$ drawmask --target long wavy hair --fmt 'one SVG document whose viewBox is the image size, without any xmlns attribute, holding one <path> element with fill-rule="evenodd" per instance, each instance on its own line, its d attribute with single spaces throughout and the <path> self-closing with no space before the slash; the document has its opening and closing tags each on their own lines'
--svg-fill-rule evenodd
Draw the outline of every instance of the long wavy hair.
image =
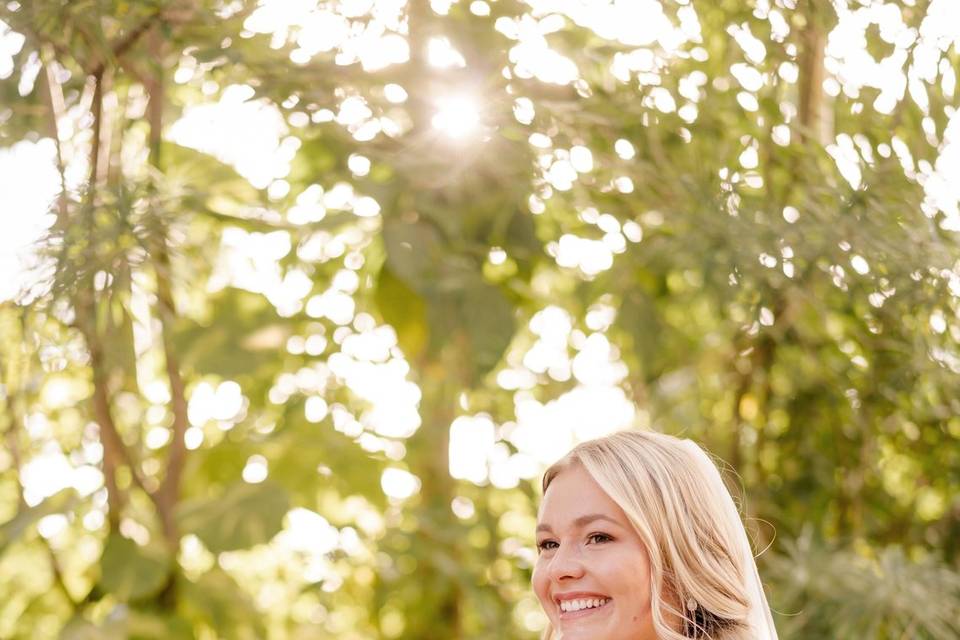
<svg viewBox="0 0 960 640">
<path fill-rule="evenodd" d="M 542 483 L 543 493 L 563 470 L 578 463 L 623 510 L 645 546 L 649 557 L 652 624 L 660 640 L 684 640 L 692 637 L 710 640 L 774 640 L 778 639 L 751 548 L 738 509 L 710 455 L 692 441 L 654 432 L 627 431 L 579 444 L 545 472 Z M 548 625 L 542 640 L 560 640 L 559 635 Z"/>
</svg>

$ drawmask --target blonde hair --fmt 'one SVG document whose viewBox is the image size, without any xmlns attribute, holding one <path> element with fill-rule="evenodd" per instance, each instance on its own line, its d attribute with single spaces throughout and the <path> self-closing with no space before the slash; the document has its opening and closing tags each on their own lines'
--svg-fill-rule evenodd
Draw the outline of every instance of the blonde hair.
<svg viewBox="0 0 960 640">
<path fill-rule="evenodd" d="M 756 568 L 753 554 L 736 506 L 709 454 L 693 442 L 660 433 L 628 431 L 581 443 L 545 472 L 542 484 L 544 495 L 554 478 L 572 465 L 580 464 L 600 486 L 624 511 L 646 548 L 649 557 L 652 623 L 660 640 L 706 639 L 713 640 L 776 640 L 777 636 Z M 559 636 L 548 626 L 542 640 L 559 640 Z"/>
</svg>

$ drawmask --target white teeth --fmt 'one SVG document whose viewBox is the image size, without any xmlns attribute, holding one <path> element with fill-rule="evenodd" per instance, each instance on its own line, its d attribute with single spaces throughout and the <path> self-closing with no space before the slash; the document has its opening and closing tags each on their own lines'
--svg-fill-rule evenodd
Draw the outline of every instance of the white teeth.
<svg viewBox="0 0 960 640">
<path fill-rule="evenodd" d="M 607 598 L 601 598 L 597 599 L 578 599 L 562 601 L 560 603 L 561 612 L 573 612 L 588 608 L 594 608 L 599 607 L 607 603 L 610 600 Z"/>
</svg>

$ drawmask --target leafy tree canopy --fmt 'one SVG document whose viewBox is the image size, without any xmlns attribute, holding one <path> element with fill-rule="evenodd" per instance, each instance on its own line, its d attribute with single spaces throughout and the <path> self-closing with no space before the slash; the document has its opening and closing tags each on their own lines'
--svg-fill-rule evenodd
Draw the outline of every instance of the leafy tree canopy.
<svg viewBox="0 0 960 640">
<path fill-rule="evenodd" d="M 13 234 L 0 264 L 6 273 L 0 313 L 0 638 L 534 638 L 545 622 L 528 588 L 539 472 L 576 442 L 621 428 L 651 428 L 697 439 L 729 463 L 785 638 L 956 638 L 960 632 L 960 303 L 960 117 L 957 112 L 960 21 L 954 0 L 646 0 L 578 2 L 557 0 L 176 0 L 28 0 L 0 5 L 0 159 L 6 195 L 5 228 L 44 230 L 32 244 Z"/>
</svg>

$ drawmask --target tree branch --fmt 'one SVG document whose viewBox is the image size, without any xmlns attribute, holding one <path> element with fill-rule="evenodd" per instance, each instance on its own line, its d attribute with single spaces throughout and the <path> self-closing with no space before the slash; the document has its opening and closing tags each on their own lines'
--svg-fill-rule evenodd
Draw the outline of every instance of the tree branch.
<svg viewBox="0 0 960 640">
<path fill-rule="evenodd" d="M 172 269 L 165 224 L 161 221 L 153 251 L 161 338 L 165 364 L 165 370 L 171 394 L 172 429 L 173 435 L 168 453 L 165 476 L 156 494 L 156 504 L 166 540 L 173 549 L 180 543 L 174 513 L 179 497 L 181 483 L 187 455 L 185 434 L 189 425 L 184 381 L 181 374 L 179 360 L 172 339 L 172 323 L 177 314 L 171 282 Z M 163 174 L 161 151 L 165 90 L 162 61 L 162 42 L 155 28 L 148 35 L 151 58 L 154 62 L 154 70 L 141 79 L 148 95 L 147 114 L 149 125 L 149 164 L 156 180 Z"/>
<path fill-rule="evenodd" d="M 119 513 L 112 513 L 122 508 L 125 502 L 125 497 L 116 482 L 116 472 L 120 465 L 126 465 L 130 470 L 132 482 L 157 505 L 157 494 L 148 488 L 139 463 L 128 446 L 124 442 L 111 413 L 107 367 L 104 358 L 104 348 L 97 329 L 92 301 L 88 299 L 77 303 L 87 307 L 84 313 L 86 320 L 80 327 L 86 343 L 90 356 L 94 390 L 92 398 L 94 418 L 100 430 L 100 439 L 104 449 L 103 458 L 104 474 L 111 506 L 111 517 L 117 517 Z M 78 315 L 82 312 L 78 308 Z"/>
<path fill-rule="evenodd" d="M 68 212 L 67 189 L 65 173 L 65 164 L 60 135 L 60 122 L 66 110 L 64 95 L 54 67 L 56 56 L 54 48 L 47 44 L 43 44 L 40 49 L 45 75 L 51 135 L 55 143 L 57 168 L 60 180 L 60 193 L 58 199 L 59 212 L 61 219 L 65 222 Z"/>
<path fill-rule="evenodd" d="M 133 483 L 155 501 L 155 496 L 146 486 L 140 467 L 122 438 L 111 413 L 108 374 L 104 356 L 104 348 L 97 325 L 96 301 L 94 295 L 93 274 L 87 273 L 74 301 L 78 326 L 85 340 L 90 358 L 94 387 L 92 400 L 94 417 L 100 429 L 100 437 L 104 448 L 103 467 L 109 499 L 111 525 L 117 525 L 125 499 L 116 482 L 116 472 L 120 465 L 128 465 Z M 110 145 L 101 138 L 104 127 L 104 97 L 109 71 L 100 70 L 94 77 L 94 89 L 91 110 L 93 117 L 93 137 L 89 156 L 90 172 L 87 188 L 88 211 L 92 213 L 97 204 L 97 192 L 106 177 L 109 166 Z M 92 253 L 96 241 L 93 219 L 88 222 L 87 252 Z"/>
<path fill-rule="evenodd" d="M 101 162 L 101 136 L 103 113 L 104 71 L 102 70 L 93 75 L 94 89 L 91 107 L 93 121 L 91 147 L 89 157 L 89 174 L 87 186 L 88 192 L 87 197 L 91 206 L 95 201 L 95 192 L 101 181 L 101 174 L 99 170 Z"/>
<path fill-rule="evenodd" d="M 179 538 L 173 513 L 179 497 L 181 482 L 186 460 L 185 434 L 188 427 L 187 403 L 185 395 L 185 385 L 179 369 L 179 363 L 171 335 L 171 327 L 175 312 L 174 301 L 168 277 L 170 266 L 169 256 L 165 246 L 157 256 L 156 276 L 157 280 L 157 292 L 162 339 L 167 375 L 171 393 L 171 407 L 173 415 L 173 437 L 168 454 L 166 472 L 157 496 L 157 505 L 168 542 L 173 545 Z"/>
<path fill-rule="evenodd" d="M 814 142 L 823 145 L 829 143 L 831 123 L 827 121 L 827 96 L 822 86 L 827 73 L 824 65 L 826 41 L 828 31 L 823 24 L 824 20 L 823 11 L 832 9 L 824 8 L 822 4 L 811 0 L 805 13 L 806 23 L 800 32 L 799 75 L 798 85 L 799 91 L 799 123 L 801 140 Z"/>
<path fill-rule="evenodd" d="M 146 18 L 129 32 L 117 41 L 110 47 L 109 56 L 105 59 L 100 61 L 90 70 L 89 75 L 96 76 L 101 75 L 105 72 L 107 63 L 122 56 L 134 46 L 144 34 L 146 34 L 154 25 L 163 20 L 164 11 L 160 10 Z"/>
</svg>

